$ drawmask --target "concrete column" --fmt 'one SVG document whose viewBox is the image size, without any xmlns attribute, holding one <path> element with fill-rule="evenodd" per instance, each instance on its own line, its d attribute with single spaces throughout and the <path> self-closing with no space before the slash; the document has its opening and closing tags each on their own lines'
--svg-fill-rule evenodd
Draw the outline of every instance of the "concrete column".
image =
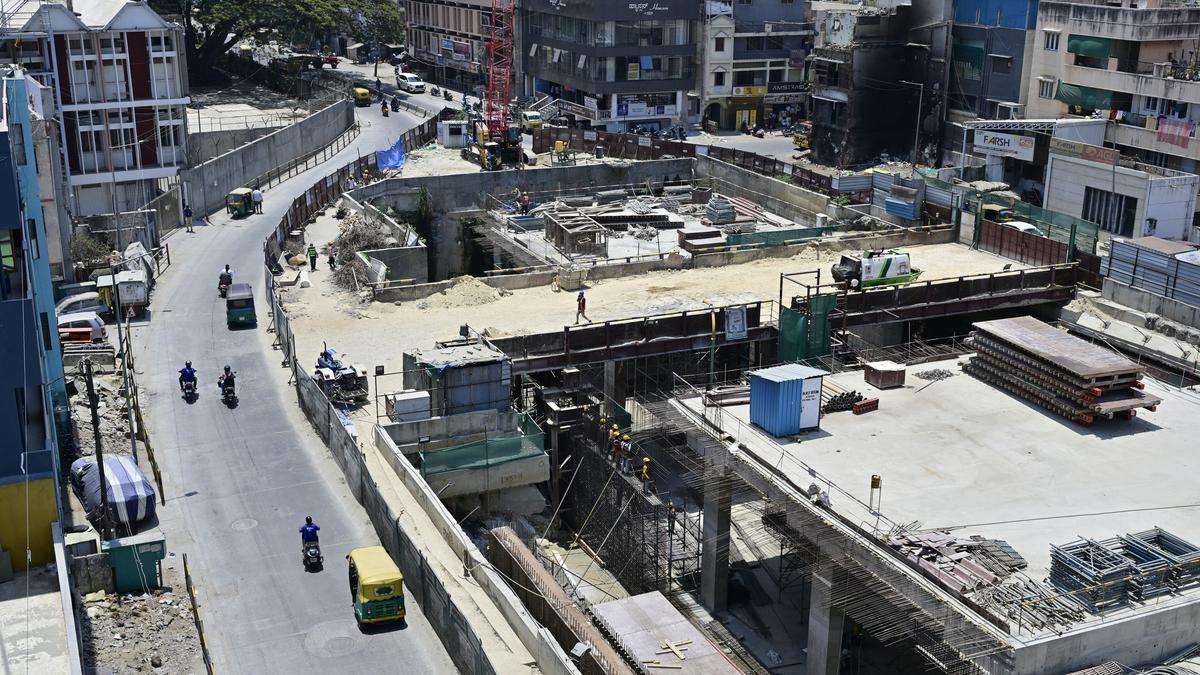
<svg viewBox="0 0 1200 675">
<path fill-rule="evenodd" d="M 604 363 L 604 391 L 606 407 L 610 420 L 614 412 L 614 404 L 624 408 L 626 396 L 625 377 L 625 365 L 623 361 L 609 360 Z"/>
<path fill-rule="evenodd" d="M 731 482 L 722 466 L 709 471 L 705 479 L 703 513 L 701 575 L 701 598 L 705 607 L 715 615 L 726 610 L 729 576 L 729 562 L 730 528 L 732 496 Z"/>
<path fill-rule="evenodd" d="M 831 563 L 825 563 L 814 569 L 812 576 L 809 611 L 807 657 L 806 672 L 810 675 L 838 675 L 840 668 L 842 635 L 845 615 L 841 610 L 831 606 L 830 600 L 833 581 L 833 569 Z"/>
<path fill-rule="evenodd" d="M 550 470 L 550 493 L 552 508 L 557 509 L 560 498 L 560 485 L 561 471 L 559 467 L 561 463 L 561 451 L 560 430 L 558 424 L 552 424 L 547 427 L 549 442 Z"/>
</svg>

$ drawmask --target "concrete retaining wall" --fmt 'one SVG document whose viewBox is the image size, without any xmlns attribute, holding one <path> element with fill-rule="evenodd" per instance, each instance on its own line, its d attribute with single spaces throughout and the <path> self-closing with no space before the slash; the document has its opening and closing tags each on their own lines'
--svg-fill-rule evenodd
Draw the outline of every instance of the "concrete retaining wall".
<svg viewBox="0 0 1200 675">
<path fill-rule="evenodd" d="M 829 200 L 827 196 L 783 181 L 763 176 L 752 171 L 706 156 L 698 156 L 694 159 L 696 176 L 720 180 L 745 192 L 733 195 L 756 201 L 769 210 L 794 221 L 800 226 L 807 227 L 815 225 L 815 214 L 825 212 Z M 718 191 L 727 191 L 724 186 L 716 186 Z M 768 199 L 768 203 L 762 203 L 763 195 Z"/>
<path fill-rule="evenodd" d="M 427 249 L 423 246 L 410 246 L 358 252 L 371 259 L 378 260 L 387 268 L 386 281 L 395 281 L 411 279 L 413 284 L 424 284 L 428 281 L 427 256 Z"/>
<path fill-rule="evenodd" d="M 354 122 L 354 109 L 351 100 L 342 100 L 290 126 L 278 130 L 242 147 L 219 156 L 195 167 L 180 172 L 186 200 L 192 207 L 197 216 L 210 214 L 223 208 L 225 197 L 232 189 L 249 185 L 256 179 L 281 166 L 323 148 L 344 133 Z"/>
<path fill-rule="evenodd" d="M 1155 314 L 1165 319 L 1195 328 L 1200 328 L 1200 307 L 1190 305 L 1117 282 L 1110 278 L 1105 278 L 1102 290 L 1103 297 L 1119 304 L 1144 312 Z"/>
<path fill-rule="evenodd" d="M 545 675 L 580 675 L 578 671 L 547 629 L 537 623 L 496 571 L 486 563 L 485 557 L 466 536 L 454 518 L 411 464 L 396 448 L 386 433 L 379 427 L 375 427 L 374 433 L 376 446 L 381 452 L 459 558 L 470 565 L 470 575 L 495 602 L 527 649 L 534 655 L 538 666 Z"/>
</svg>

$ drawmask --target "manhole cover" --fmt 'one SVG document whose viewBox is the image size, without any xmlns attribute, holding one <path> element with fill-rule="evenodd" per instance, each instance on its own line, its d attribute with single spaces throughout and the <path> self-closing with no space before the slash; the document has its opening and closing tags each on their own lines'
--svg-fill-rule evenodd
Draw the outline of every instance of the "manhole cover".
<svg viewBox="0 0 1200 675">
<path fill-rule="evenodd" d="M 257 527 L 258 521 L 252 518 L 244 518 L 233 521 L 231 524 L 231 528 L 235 531 L 246 531 Z"/>
<path fill-rule="evenodd" d="M 306 635 L 304 642 L 305 651 L 309 654 L 318 657 L 341 657 L 355 652 L 359 650 L 362 637 L 355 628 L 352 621 L 331 621 L 314 626 Z"/>
</svg>

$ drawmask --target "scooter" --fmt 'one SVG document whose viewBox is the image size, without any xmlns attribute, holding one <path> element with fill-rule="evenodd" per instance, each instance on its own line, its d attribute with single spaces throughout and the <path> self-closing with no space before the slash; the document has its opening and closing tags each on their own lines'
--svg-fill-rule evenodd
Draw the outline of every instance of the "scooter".
<svg viewBox="0 0 1200 675">
<path fill-rule="evenodd" d="M 221 376 L 218 380 L 218 384 L 221 391 L 222 398 L 222 402 L 228 404 L 237 403 L 237 397 L 235 387 L 235 381 L 237 380 L 227 382 L 225 377 Z"/>
<path fill-rule="evenodd" d="M 184 381 L 182 385 L 183 396 L 185 401 L 192 402 L 196 397 L 196 384 L 195 379 L 191 381 Z"/>
<path fill-rule="evenodd" d="M 302 558 L 303 564 L 306 570 L 318 569 L 323 567 L 323 559 L 318 542 L 304 542 L 302 552 Z"/>
<path fill-rule="evenodd" d="M 440 88 L 436 86 L 432 86 L 430 89 L 430 94 L 434 96 L 438 96 L 442 93 L 441 92 Z"/>
<path fill-rule="evenodd" d="M 230 284 L 222 282 L 218 286 L 219 297 L 223 298 L 227 298 L 227 292 Z"/>
<path fill-rule="evenodd" d="M 400 112 L 400 101 L 398 97 L 393 97 L 391 104 L 391 108 L 393 112 Z"/>
<path fill-rule="evenodd" d="M 390 109 L 386 101 L 384 101 L 381 106 L 382 114 L 383 117 L 389 117 Z"/>
</svg>

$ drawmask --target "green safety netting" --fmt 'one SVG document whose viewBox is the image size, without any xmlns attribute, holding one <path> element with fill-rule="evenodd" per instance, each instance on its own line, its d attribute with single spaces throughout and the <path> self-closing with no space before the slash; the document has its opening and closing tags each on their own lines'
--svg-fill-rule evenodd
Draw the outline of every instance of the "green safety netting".
<svg viewBox="0 0 1200 675">
<path fill-rule="evenodd" d="M 822 236 L 834 231 L 835 227 L 815 227 L 811 228 L 793 228 L 778 230 L 748 233 L 727 234 L 727 243 L 731 246 L 761 246 L 774 247 Z"/>
<path fill-rule="evenodd" d="M 1069 35 L 1067 45 L 1068 52 L 1094 58 L 1106 59 L 1110 57 L 1112 46 L 1112 40 L 1108 38 L 1074 35 Z"/>
<path fill-rule="evenodd" d="M 1097 224 L 1072 216 L 1036 206 L 1010 197 L 998 196 L 969 190 L 965 199 L 976 202 L 976 218 L 981 217 L 983 204 L 999 204 L 1012 211 L 1012 219 L 1031 223 L 1038 227 L 1044 236 L 1068 244 L 1068 254 L 1073 256 L 1073 249 L 1095 254 L 1100 229 Z M 976 239 L 980 236 L 981 228 L 975 227 Z"/>
<path fill-rule="evenodd" d="M 468 469 L 480 469 L 544 455 L 544 434 L 534 421 L 525 414 L 521 414 L 519 424 L 521 435 L 505 438 L 487 439 L 439 450 L 422 453 L 421 473 L 427 476 L 453 471 Z"/>
<path fill-rule="evenodd" d="M 1055 99 L 1073 106 L 1078 106 L 1084 109 L 1096 109 L 1107 110 L 1113 108 L 1113 92 L 1095 88 L 1059 82 L 1055 96 Z"/>
<path fill-rule="evenodd" d="M 780 360 L 786 362 L 803 361 L 817 357 L 829 355 L 831 351 L 831 331 L 828 315 L 836 305 L 837 294 L 822 294 L 810 298 L 810 313 L 806 314 L 786 307 L 781 308 L 779 323 L 778 353 Z"/>
</svg>

